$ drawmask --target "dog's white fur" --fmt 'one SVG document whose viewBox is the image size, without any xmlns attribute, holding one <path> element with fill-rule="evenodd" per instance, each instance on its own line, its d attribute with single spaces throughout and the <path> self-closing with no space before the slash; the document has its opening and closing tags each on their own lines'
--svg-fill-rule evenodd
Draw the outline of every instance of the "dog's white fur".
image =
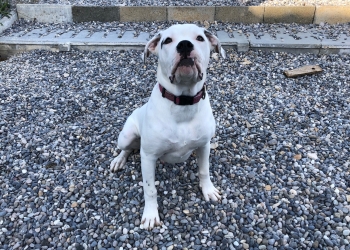
<svg viewBox="0 0 350 250">
<path fill-rule="evenodd" d="M 174 95 L 181 95 L 194 96 L 201 90 L 206 79 L 206 70 L 209 63 L 210 51 L 214 49 L 225 58 L 225 53 L 217 37 L 208 32 L 204 29 L 192 24 L 175 25 L 159 33 L 148 42 L 145 48 L 144 59 L 151 53 L 158 56 L 157 83 L 154 88 L 148 102 L 140 108 L 136 109 L 128 118 L 118 138 L 118 147 L 123 151 L 111 162 L 111 171 L 119 170 L 124 166 L 128 156 L 133 149 L 140 149 L 145 206 L 142 218 L 143 227 L 149 229 L 160 224 L 157 201 L 157 191 L 155 185 L 155 171 L 157 158 L 170 163 L 177 163 L 185 161 L 195 149 L 198 162 L 200 184 L 205 200 L 216 200 L 220 199 L 219 191 L 215 188 L 210 179 L 209 170 L 210 139 L 215 134 L 215 122 L 210 104 L 208 95 L 197 103 L 193 105 L 180 106 L 167 99 L 162 97 L 158 84 L 159 83 Z M 185 40 L 190 41 L 193 45 L 193 49 L 188 56 L 194 60 L 194 66 L 177 66 L 181 58 L 176 48 L 179 43 Z M 169 77 L 173 77 L 172 84 Z M 167 38 L 171 39 L 164 43 Z"/>
</svg>

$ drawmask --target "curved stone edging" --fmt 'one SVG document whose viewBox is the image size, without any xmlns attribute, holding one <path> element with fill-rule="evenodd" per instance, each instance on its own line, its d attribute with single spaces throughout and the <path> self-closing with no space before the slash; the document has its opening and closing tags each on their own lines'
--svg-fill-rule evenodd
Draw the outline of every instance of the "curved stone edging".
<svg viewBox="0 0 350 250">
<path fill-rule="evenodd" d="M 116 21 L 126 22 L 139 21 L 221 21 L 240 23 L 281 23 L 318 24 L 324 22 L 331 24 L 350 22 L 350 5 L 344 6 L 239 6 L 216 6 L 211 7 L 203 6 L 186 7 L 160 6 L 83 6 L 61 5 L 37 4 L 17 4 L 18 17 L 30 20 L 36 20 L 40 22 L 52 23 L 56 22 L 76 22 L 99 21 L 105 22 Z"/>
<path fill-rule="evenodd" d="M 0 18 L 0 34 L 5 30 L 10 27 L 11 27 L 11 26 L 17 19 L 17 15 L 16 11 L 11 11 L 10 17 L 9 18 L 5 17 L 4 16 L 1 20 Z"/>
</svg>

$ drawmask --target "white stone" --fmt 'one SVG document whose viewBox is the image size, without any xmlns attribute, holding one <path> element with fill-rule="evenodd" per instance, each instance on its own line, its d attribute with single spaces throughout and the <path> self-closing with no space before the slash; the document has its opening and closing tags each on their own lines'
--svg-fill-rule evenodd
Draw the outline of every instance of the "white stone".
<svg viewBox="0 0 350 250">
<path fill-rule="evenodd" d="M 56 220 L 52 223 L 57 226 L 62 226 L 63 224 L 60 220 Z"/>
<path fill-rule="evenodd" d="M 311 159 L 316 160 L 318 159 L 317 153 L 309 153 L 308 152 L 307 157 Z"/>
<path fill-rule="evenodd" d="M 343 231 L 343 235 L 345 236 L 349 236 L 350 234 L 350 230 L 348 229 L 347 229 Z"/>
<path fill-rule="evenodd" d="M 346 216 L 345 219 L 349 224 L 350 221 L 350 216 Z"/>
</svg>

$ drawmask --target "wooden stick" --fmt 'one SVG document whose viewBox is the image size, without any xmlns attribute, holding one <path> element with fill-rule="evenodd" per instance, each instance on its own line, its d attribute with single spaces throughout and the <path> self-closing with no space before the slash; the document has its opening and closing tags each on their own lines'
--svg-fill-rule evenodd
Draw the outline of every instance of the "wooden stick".
<svg viewBox="0 0 350 250">
<path fill-rule="evenodd" d="M 316 65 L 307 65 L 305 66 L 291 70 L 288 70 L 284 71 L 284 74 L 289 78 L 291 78 L 305 75 L 309 75 L 318 73 L 322 72 L 322 68 L 320 66 Z"/>
</svg>

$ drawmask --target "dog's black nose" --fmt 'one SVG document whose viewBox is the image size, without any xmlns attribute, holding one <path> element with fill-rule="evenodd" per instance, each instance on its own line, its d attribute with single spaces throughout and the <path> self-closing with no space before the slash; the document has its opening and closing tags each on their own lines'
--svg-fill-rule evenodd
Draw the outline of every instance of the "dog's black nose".
<svg viewBox="0 0 350 250">
<path fill-rule="evenodd" d="M 179 42 L 176 48 L 177 48 L 177 52 L 181 55 L 184 56 L 189 56 L 191 51 L 195 48 L 194 47 L 193 45 L 190 41 L 186 40 L 182 40 L 184 41 Z"/>
</svg>

